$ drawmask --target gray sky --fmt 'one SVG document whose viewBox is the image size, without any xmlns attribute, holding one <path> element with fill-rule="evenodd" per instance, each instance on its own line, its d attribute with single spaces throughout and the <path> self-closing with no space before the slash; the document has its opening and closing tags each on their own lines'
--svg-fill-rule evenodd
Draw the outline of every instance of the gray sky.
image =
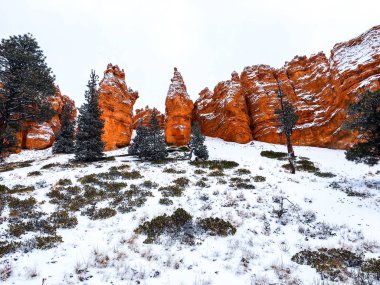
<svg viewBox="0 0 380 285">
<path fill-rule="evenodd" d="M 317 1 L 249 0 L 102 0 L 0 0 L 2 12 L 0 19 L 0 38 L 5 38 L 17 34 L 32 33 L 37 39 L 47 58 L 48 65 L 52 68 L 62 92 L 75 100 L 78 106 L 83 102 L 85 86 L 92 68 L 102 77 L 107 63 L 117 64 L 126 71 L 127 85 L 139 91 L 140 97 L 134 107 L 155 106 L 164 112 L 164 103 L 175 65 L 182 74 L 190 95 L 194 101 L 205 86 L 212 88 L 220 81 L 229 79 L 233 69 L 240 73 L 245 66 L 257 64 L 268 64 L 278 68 L 297 55 L 309 55 L 322 51 L 329 53 L 335 43 L 350 39 L 380 23 L 380 0 L 321 0 Z"/>
</svg>

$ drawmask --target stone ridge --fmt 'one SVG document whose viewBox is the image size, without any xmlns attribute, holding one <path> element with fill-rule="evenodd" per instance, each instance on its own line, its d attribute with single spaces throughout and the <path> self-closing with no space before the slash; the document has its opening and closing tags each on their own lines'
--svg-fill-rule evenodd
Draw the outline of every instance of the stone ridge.
<svg viewBox="0 0 380 285">
<path fill-rule="evenodd" d="M 224 97 L 220 95 L 222 85 L 225 94 L 236 93 L 236 85 L 230 86 L 224 82 L 219 83 L 215 88 L 213 93 L 207 89 L 200 92 L 200 96 L 195 104 L 194 119 L 199 122 L 205 135 L 216 137 L 246 144 L 250 139 L 273 143 L 284 143 L 284 138 L 278 131 L 278 124 L 274 112 L 275 108 L 279 107 L 278 90 L 282 90 L 288 100 L 296 107 L 299 118 L 292 140 L 295 145 L 303 145 L 346 149 L 357 140 L 356 133 L 343 131 L 340 126 L 346 118 L 346 112 L 350 103 L 356 100 L 359 94 L 367 90 L 373 91 L 380 89 L 380 26 L 376 26 L 352 40 L 334 45 L 329 59 L 323 52 L 308 57 L 304 56 L 295 58 L 277 70 L 267 65 L 256 65 L 244 68 L 239 80 L 242 91 L 234 96 L 231 104 L 238 107 L 235 112 L 224 108 Z M 249 129 L 252 137 L 246 136 L 241 140 L 241 130 Z M 250 120 L 239 119 L 248 116 Z M 227 137 L 226 130 L 231 130 Z"/>
</svg>

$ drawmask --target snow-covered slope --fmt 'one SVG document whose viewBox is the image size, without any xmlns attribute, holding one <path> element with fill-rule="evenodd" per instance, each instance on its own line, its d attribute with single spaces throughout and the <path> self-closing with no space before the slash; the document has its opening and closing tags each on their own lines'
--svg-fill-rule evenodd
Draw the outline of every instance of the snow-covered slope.
<svg viewBox="0 0 380 285">
<path fill-rule="evenodd" d="M 42 151 L 24 151 L 9 157 L 5 163 L 14 163 L 15 168 L 0 173 L 0 184 L 11 188 L 18 184 L 26 186 L 35 185 L 35 191 L 10 194 L 23 200 L 33 196 L 37 201 L 36 208 L 48 215 L 60 208 L 61 204 L 51 204 L 47 195 L 60 179 L 69 179 L 77 186 L 84 187 L 78 180 L 87 174 L 106 173 L 112 167 L 128 166 L 128 172 L 138 171 L 142 177 L 135 179 L 115 179 L 128 184 L 124 189 L 134 189 L 137 184 L 139 191 L 148 191 L 152 193 L 140 207 L 134 206 L 133 211 L 121 213 L 104 220 L 92 220 L 78 211 L 73 213 L 79 221 L 74 229 L 58 229 L 56 234 L 62 237 L 63 242 L 48 250 L 35 249 L 25 252 L 20 249 L 13 253 L 0 257 L 0 274 L 4 268 L 11 268 L 12 274 L 0 284 L 228 284 L 318 284 L 319 274 L 311 267 L 290 261 L 292 256 L 303 249 L 332 248 L 342 248 L 362 253 L 368 258 L 380 256 L 380 166 L 371 167 L 355 164 L 344 159 L 344 151 L 305 147 L 295 147 L 295 155 L 309 158 L 322 173 L 329 172 L 337 176 L 328 178 L 320 177 L 305 171 L 299 171 L 293 176 L 280 166 L 287 162 L 260 156 L 262 150 L 286 151 L 284 146 L 256 142 L 251 145 L 243 145 L 207 138 L 206 143 L 209 149 L 211 160 L 221 159 L 239 162 L 239 167 L 224 170 L 218 174 L 217 170 L 196 167 L 187 161 L 174 161 L 163 164 L 153 164 L 137 161 L 133 158 L 119 155 L 126 153 L 127 149 L 108 152 L 107 156 L 116 156 L 114 161 L 99 162 L 88 165 L 70 165 L 71 155 L 51 155 L 50 149 Z M 235 234 L 224 237 L 201 234 L 196 236 L 193 246 L 168 237 L 161 238 L 159 244 L 145 244 L 146 235 L 135 235 L 134 230 L 143 222 L 163 214 L 171 215 L 177 208 L 183 208 L 195 218 L 218 217 L 230 222 L 237 230 Z M 171 185 L 174 179 L 186 176 L 190 181 L 180 197 L 168 197 L 174 204 L 166 205 L 158 203 L 163 193 L 158 187 Z M 28 232 L 17 239 L 8 233 L 10 222 L 9 210 L 6 206 L 0 217 L 0 242 L 19 241 L 23 242 L 45 234 Z M 279 209 L 278 200 L 283 198 L 286 212 L 280 219 L 274 212 Z M 97 209 L 109 205 L 107 200 L 96 203 Z M 153 185 L 150 190 L 142 185 L 146 181 L 151 181 Z M 236 181 L 243 181 L 243 187 L 237 186 Z M 32 159 L 30 164 L 19 164 Z M 347 193 L 363 196 L 349 196 Z"/>
</svg>

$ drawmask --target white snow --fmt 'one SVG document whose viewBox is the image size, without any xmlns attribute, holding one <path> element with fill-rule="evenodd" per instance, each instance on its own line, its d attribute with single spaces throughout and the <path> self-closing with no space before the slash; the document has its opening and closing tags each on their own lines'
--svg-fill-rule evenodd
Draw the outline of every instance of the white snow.
<svg viewBox="0 0 380 285">
<path fill-rule="evenodd" d="M 28 253 L 18 252 L 0 258 L 0 268 L 9 262 L 13 268 L 12 276 L 0 284 L 45 284 L 139 284 L 153 285 L 158 284 L 257 284 L 258 280 L 266 280 L 265 284 L 287 284 L 284 279 L 280 279 L 273 267 L 276 263 L 290 269 L 289 278 L 299 278 L 301 284 L 309 285 L 319 278 L 315 270 L 305 265 L 298 265 L 290 260 L 291 256 L 303 249 L 342 247 L 355 251 L 363 251 L 363 242 L 374 241 L 380 244 L 380 165 L 372 167 L 347 161 L 344 156 L 344 151 L 307 147 L 295 147 L 295 155 L 308 157 L 324 172 L 330 171 L 338 176 L 331 178 L 322 178 L 306 172 L 301 172 L 291 175 L 280 166 L 287 162 L 270 159 L 259 155 L 262 150 L 286 151 L 285 146 L 256 142 L 244 145 L 225 142 L 219 139 L 206 138 L 206 144 L 210 153 L 210 159 L 224 159 L 239 162 L 239 168 L 250 169 L 251 175 L 234 175 L 236 169 L 224 170 L 225 176 L 218 178 L 204 175 L 210 188 L 201 188 L 194 185 L 202 176 L 193 174 L 197 168 L 184 161 L 173 162 L 165 165 L 159 165 L 137 162 L 131 157 L 116 157 L 115 161 L 93 163 L 85 167 L 63 169 L 59 168 L 41 169 L 45 164 L 69 162 L 73 155 L 52 155 L 50 149 L 41 151 L 23 151 L 6 159 L 6 163 L 33 160 L 32 166 L 0 173 L 0 183 L 10 187 L 17 184 L 34 185 L 44 180 L 46 186 L 26 194 L 19 194 L 20 198 L 35 197 L 40 203 L 41 210 L 49 213 L 55 209 L 46 195 L 52 185 L 62 178 L 69 178 L 78 186 L 77 180 L 87 174 L 105 172 L 112 166 L 130 164 L 130 170 L 139 170 L 145 178 L 123 181 L 131 185 L 150 180 L 164 187 L 176 178 L 186 176 L 191 182 L 181 197 L 173 198 L 174 205 L 166 206 L 158 204 L 161 194 L 156 188 L 151 190 L 154 197 L 149 197 L 145 205 L 133 212 L 117 215 L 109 219 L 93 221 L 77 213 L 78 223 L 77 228 L 57 230 L 64 242 L 55 248 L 47 250 L 34 250 Z M 235 235 L 226 237 L 202 236 L 194 246 L 180 244 L 179 242 L 167 240 L 162 244 L 143 244 L 145 236 L 135 236 L 133 231 L 141 222 L 165 213 L 170 214 L 181 206 L 195 218 L 219 217 L 229 221 L 238 228 Z M 307 209 L 316 213 L 316 222 L 324 222 L 337 227 L 336 235 L 325 239 L 307 238 L 299 230 L 300 226 L 309 227 L 298 220 Z M 230 186 L 229 179 L 233 177 L 249 178 L 258 175 L 266 177 L 266 182 L 250 182 L 257 188 L 252 190 L 238 190 Z M 271 211 L 279 206 L 272 199 L 277 196 L 287 197 L 298 209 L 287 203 L 287 224 L 283 226 Z M 365 191 L 371 195 L 365 198 L 347 196 L 343 191 L 328 186 L 333 180 L 356 191 Z M 94 260 L 94 250 L 109 257 L 108 266 L 100 267 Z M 186 171 L 186 174 L 171 174 L 161 172 L 166 166 Z M 87 268 L 88 272 L 83 275 L 89 279 L 80 282 L 75 268 Z M 0 242 L 9 239 L 4 233 L 9 222 L 3 222 L 0 226 Z M 373 253 L 364 251 L 367 257 L 380 256 L 380 248 L 375 248 Z M 127 153 L 127 148 L 106 153 L 110 156 Z M 270 232 L 267 236 L 263 229 L 265 218 L 270 224 Z M 41 171 L 41 176 L 27 176 L 31 171 Z M 30 270 L 38 272 L 36 277 L 30 277 Z M 4 211 L 0 219 L 6 218 L 8 211 Z M 287 245 L 287 250 L 283 250 L 282 243 Z M 227 180 L 227 184 L 222 184 L 221 179 Z"/>
</svg>

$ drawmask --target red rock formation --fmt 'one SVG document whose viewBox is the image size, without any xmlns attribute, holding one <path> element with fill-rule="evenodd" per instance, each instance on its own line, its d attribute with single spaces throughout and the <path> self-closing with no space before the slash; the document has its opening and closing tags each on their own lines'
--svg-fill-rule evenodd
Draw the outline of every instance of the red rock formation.
<svg viewBox="0 0 380 285">
<path fill-rule="evenodd" d="M 277 122 L 274 109 L 280 105 L 277 96 L 279 88 L 286 94 L 286 99 L 293 103 L 296 108 L 299 118 L 292 140 L 295 145 L 304 145 L 337 148 L 346 148 L 356 140 L 356 134 L 342 130 L 341 125 L 346 117 L 346 111 L 350 102 L 354 102 L 359 93 L 369 89 L 373 91 L 380 88 L 380 26 L 376 26 L 360 36 L 349 41 L 335 45 L 328 59 L 323 52 L 309 57 L 296 57 L 278 70 L 266 65 L 257 65 L 244 68 L 239 81 L 243 89 L 242 93 L 246 100 L 253 139 L 273 143 L 285 143 L 282 135 L 278 133 Z M 218 124 L 222 130 L 224 123 L 231 115 L 229 111 L 217 106 L 213 101 L 220 100 L 217 92 L 202 91 L 196 103 L 195 119 L 199 121 L 203 132 L 207 135 L 216 136 L 228 140 L 221 132 L 216 131 Z M 231 141 L 241 142 L 234 138 L 234 132 L 232 128 Z"/>
<path fill-rule="evenodd" d="M 160 128 L 160 129 L 164 129 L 165 123 L 165 115 L 155 108 L 152 109 L 147 106 L 145 108 L 137 109 L 136 108 L 135 114 L 133 118 L 133 129 L 137 128 L 140 122 L 140 120 L 142 120 L 143 126 L 147 126 L 149 124 L 153 111 L 155 111 L 158 121 Z"/>
<path fill-rule="evenodd" d="M 189 142 L 191 133 L 191 118 L 192 112 L 194 105 L 187 92 L 185 84 L 181 75 L 175 67 L 174 69 L 174 75 L 171 81 L 165 103 L 166 109 L 165 136 L 166 142 L 177 146 L 185 145 Z"/>
<path fill-rule="evenodd" d="M 203 133 L 208 136 L 217 137 L 221 138 L 227 141 L 231 141 L 241 143 L 246 143 L 252 140 L 252 136 L 250 131 L 250 127 L 247 107 L 239 77 L 237 73 L 233 71 L 231 80 L 219 83 L 215 88 L 213 93 L 207 88 L 200 92 L 200 97 L 195 103 L 194 119 L 199 122 Z"/>
<path fill-rule="evenodd" d="M 108 64 L 107 68 L 104 73 L 104 77 L 99 84 L 100 87 L 99 92 L 99 103 L 102 114 L 102 118 L 104 121 L 104 132 L 101 139 L 105 142 L 105 150 L 110 150 L 126 146 L 130 143 L 132 131 L 133 106 L 138 97 L 138 92 L 135 92 L 128 88 L 125 81 L 125 75 L 124 70 L 120 70 L 117 65 Z"/>
<path fill-rule="evenodd" d="M 61 94 L 59 87 L 57 86 L 55 95 L 50 97 L 50 101 L 55 114 L 49 122 L 38 123 L 34 122 L 26 122 L 23 127 L 24 130 L 18 135 L 19 143 L 19 147 L 26 149 L 44 149 L 51 146 L 54 141 L 54 134 L 59 130 L 61 126 L 60 119 L 60 114 L 62 113 L 62 109 L 65 104 L 69 102 L 75 106 L 75 102 L 67 96 Z M 76 109 L 74 108 L 72 115 L 73 120 L 76 116 Z"/>
</svg>

